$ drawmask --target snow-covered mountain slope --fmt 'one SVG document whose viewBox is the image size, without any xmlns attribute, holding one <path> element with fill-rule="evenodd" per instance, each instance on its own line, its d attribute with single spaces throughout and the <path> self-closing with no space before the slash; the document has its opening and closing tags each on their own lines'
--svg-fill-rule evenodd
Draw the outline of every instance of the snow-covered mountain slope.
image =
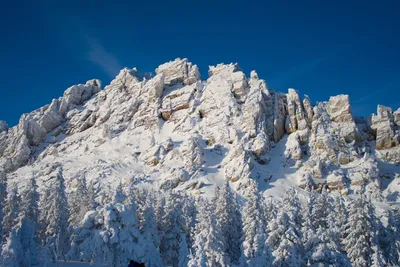
<svg viewBox="0 0 400 267">
<path fill-rule="evenodd" d="M 157 67 L 155 76 L 141 76 L 136 69 L 123 69 L 111 83 L 102 90 L 100 80 L 93 80 L 68 88 L 62 97 L 53 100 L 50 104 L 22 116 L 17 126 L 9 128 L 5 122 L 0 122 L 0 167 L 7 171 L 10 183 L 23 181 L 34 175 L 40 183 L 55 175 L 56 167 L 62 165 L 68 188 L 73 190 L 76 178 L 85 173 L 88 180 L 102 185 L 122 183 L 167 190 L 174 189 L 207 195 L 212 194 L 214 186 L 228 179 L 238 192 L 243 192 L 250 179 L 254 179 L 265 193 L 279 198 L 291 184 L 303 187 L 307 184 L 321 185 L 326 184 L 331 191 L 340 189 L 344 194 L 362 190 L 373 196 L 381 192 L 391 201 L 398 200 L 400 189 L 400 109 L 394 111 L 378 104 L 377 114 L 366 120 L 352 115 L 349 97 L 345 95 L 332 96 L 328 102 L 317 103 L 314 107 L 308 96 L 301 97 L 295 89 L 289 89 L 287 93 L 280 93 L 268 88 L 266 83 L 253 70 L 248 78 L 237 64 L 221 64 L 209 68 L 208 80 L 201 80 L 198 68 L 186 59 L 177 59 Z"/>
</svg>

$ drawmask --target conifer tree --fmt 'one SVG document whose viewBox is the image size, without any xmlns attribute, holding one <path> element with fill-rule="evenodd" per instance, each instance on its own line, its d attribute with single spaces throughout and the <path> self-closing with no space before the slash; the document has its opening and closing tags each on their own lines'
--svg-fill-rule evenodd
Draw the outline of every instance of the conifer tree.
<svg viewBox="0 0 400 267">
<path fill-rule="evenodd" d="M 21 240 L 21 244 L 22 252 L 24 256 L 25 263 L 27 266 L 36 265 L 38 264 L 38 243 L 39 239 L 38 235 L 39 219 L 39 210 L 38 206 L 39 200 L 39 196 L 38 189 L 34 175 L 32 175 L 24 190 L 22 191 L 21 196 L 21 204 L 22 210 L 20 220 L 20 224 L 19 235 Z"/>
<path fill-rule="evenodd" d="M 252 181 L 249 185 L 248 190 L 247 201 L 243 209 L 243 214 L 242 214 L 244 238 L 243 244 L 244 256 L 248 265 L 251 266 L 267 266 L 271 259 L 268 254 L 267 247 L 265 246 L 266 240 L 264 227 L 263 223 L 261 201 L 260 197 L 258 193 L 257 184 Z"/>
<path fill-rule="evenodd" d="M 390 264 L 390 266 L 400 266 L 400 212 L 398 208 L 393 209 L 395 210 L 389 210 L 388 213 L 388 227 L 387 225 L 388 238 L 387 242 L 388 252 L 387 251 L 388 264 Z"/>
<path fill-rule="evenodd" d="M 348 214 L 343 198 L 339 193 L 338 195 L 336 195 L 334 199 L 333 216 L 335 225 L 335 229 L 338 235 L 340 242 L 342 245 L 342 241 L 345 237 L 345 227 L 347 223 Z"/>
<path fill-rule="evenodd" d="M 21 199 L 18 191 L 18 187 L 15 185 L 11 187 L 7 193 L 7 198 L 4 207 L 3 216 L 3 225 L 4 237 L 6 237 L 10 234 L 12 230 L 15 230 L 15 228 L 19 221 L 19 216 L 21 203 Z"/>
<path fill-rule="evenodd" d="M 186 241 L 186 235 L 182 234 L 180 238 L 179 251 L 179 258 L 178 267 L 187 267 L 189 262 L 189 252 L 188 245 Z"/>
<path fill-rule="evenodd" d="M 231 190 L 227 180 L 221 188 L 216 190 L 216 195 L 213 202 L 215 206 L 214 211 L 216 218 L 216 225 L 217 229 L 221 234 L 222 241 L 225 252 L 230 263 L 236 264 L 239 262 L 240 254 L 240 250 L 242 235 L 242 229 L 240 212 L 238 212 L 238 207 L 236 201 L 236 199 Z"/>
<path fill-rule="evenodd" d="M 69 207 L 70 209 L 69 214 L 70 214 L 69 221 L 70 226 L 76 226 L 84 217 L 87 212 L 91 209 L 93 204 L 91 202 L 87 186 L 86 177 L 85 173 L 84 173 L 76 180 L 77 182 L 75 191 L 71 192 L 69 196 Z"/>
<path fill-rule="evenodd" d="M 347 253 L 349 259 L 353 266 L 361 267 L 372 266 L 384 266 L 382 257 L 373 222 L 371 205 L 363 194 L 362 194 L 353 200 L 350 206 L 348 221 L 346 225 L 346 236 L 343 242 L 344 247 Z"/>
<path fill-rule="evenodd" d="M 21 267 L 22 265 L 22 254 L 20 240 L 16 230 L 12 230 L 9 234 L 8 238 L 7 238 L 5 243 L 2 248 L 1 259 L 1 266 L 14 267 Z"/>
<path fill-rule="evenodd" d="M 151 194 L 147 194 L 147 198 L 144 204 L 143 211 L 143 218 L 142 225 L 140 231 L 143 236 L 144 248 L 144 257 L 140 260 L 146 264 L 146 266 L 162 266 L 162 261 L 159 250 L 160 240 L 157 225 L 154 208 L 154 199 Z"/>
<path fill-rule="evenodd" d="M 267 240 L 267 244 L 271 247 L 274 258 L 273 265 L 276 266 L 301 266 L 303 263 L 303 249 L 302 242 L 301 223 L 300 206 L 296 191 L 294 188 L 290 188 L 287 192 L 283 200 L 283 205 L 280 210 L 277 217 L 269 226 L 270 230 L 270 234 Z"/>
<path fill-rule="evenodd" d="M 201 200 L 199 203 L 199 211 L 197 214 L 196 221 L 197 221 L 195 229 L 195 239 L 192 248 L 194 252 L 192 256 L 189 261 L 188 266 L 205 266 L 212 267 L 210 266 L 222 267 L 229 266 L 225 252 L 224 253 L 222 238 L 221 234 L 216 226 L 216 222 L 215 215 L 211 210 L 212 205 L 205 200 Z"/>
<path fill-rule="evenodd" d="M 126 199 L 121 186 L 117 186 L 112 201 L 104 206 L 97 207 L 96 210 L 89 211 L 74 232 L 72 236 L 72 245 L 71 249 L 68 253 L 68 257 L 72 259 L 77 257 L 83 260 L 90 261 L 94 264 L 100 265 L 104 263 L 119 266 L 126 263 L 131 259 L 138 261 L 142 260 L 145 254 L 144 250 L 147 244 L 145 240 L 139 231 L 135 208 L 133 203 L 129 203 Z M 158 266 L 152 265 L 147 262 L 148 266 Z"/>
<path fill-rule="evenodd" d="M 162 257 L 165 263 L 175 266 L 179 263 L 179 250 L 180 236 L 184 233 L 183 229 L 184 225 L 182 213 L 182 209 L 183 205 L 179 195 L 170 191 L 166 199 L 165 209 L 165 213 L 162 219 L 163 227 L 164 232 L 162 237 L 160 249 Z"/>
<path fill-rule="evenodd" d="M 42 244 L 49 249 L 53 256 L 54 259 L 63 259 L 69 248 L 69 227 L 68 223 L 69 219 L 68 203 L 65 190 L 65 185 L 62 167 L 58 167 L 56 177 L 51 180 L 51 185 L 45 189 L 43 196 L 40 203 L 40 221 L 44 228 L 42 234 Z"/>
</svg>

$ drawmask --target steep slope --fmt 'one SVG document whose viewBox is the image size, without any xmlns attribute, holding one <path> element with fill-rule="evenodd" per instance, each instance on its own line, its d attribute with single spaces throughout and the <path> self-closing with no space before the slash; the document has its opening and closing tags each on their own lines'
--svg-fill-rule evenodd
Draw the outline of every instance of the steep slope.
<svg viewBox="0 0 400 267">
<path fill-rule="evenodd" d="M 104 185 L 122 182 L 127 185 L 135 185 L 166 190 L 189 190 L 196 194 L 212 194 L 214 186 L 228 179 L 239 193 L 245 190 L 250 179 L 255 179 L 266 194 L 281 197 L 281 190 L 293 184 L 303 187 L 309 184 L 319 185 L 325 184 L 332 190 L 340 190 L 344 193 L 362 190 L 369 194 L 382 191 L 392 200 L 396 200 L 400 191 L 399 180 L 400 166 L 400 109 L 394 112 L 390 109 L 379 105 L 377 114 L 366 120 L 352 115 L 349 96 L 345 95 L 333 96 L 326 102 L 317 103 L 314 108 L 308 95 L 301 98 L 296 90 L 290 88 L 287 93 L 280 93 L 268 88 L 266 83 L 253 70 L 248 79 L 237 64 L 220 64 L 210 68 L 208 80 L 201 80 L 198 68 L 186 59 L 177 59 L 157 67 L 154 77 L 140 75 L 136 69 L 123 69 L 111 83 L 102 90 L 100 80 L 91 80 L 83 85 L 76 85 L 67 89 L 62 97 L 39 109 L 22 116 L 17 126 L 9 128 L 5 122 L 0 122 L 0 167 L 9 173 L 10 181 L 17 182 L 27 179 L 33 174 L 42 183 L 55 175 L 56 168 L 62 165 L 69 188 L 74 189 L 74 179 L 83 174 L 105 191 L 109 187 Z"/>
</svg>

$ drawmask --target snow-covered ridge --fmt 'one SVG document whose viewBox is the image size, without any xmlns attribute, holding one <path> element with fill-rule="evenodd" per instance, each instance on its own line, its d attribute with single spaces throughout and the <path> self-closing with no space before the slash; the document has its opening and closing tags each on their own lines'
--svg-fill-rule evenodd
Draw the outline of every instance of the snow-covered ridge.
<svg viewBox="0 0 400 267">
<path fill-rule="evenodd" d="M 67 89 L 62 97 L 53 100 L 50 104 L 22 116 L 17 126 L 9 128 L 5 122 L 0 121 L 0 168 L 8 172 L 11 182 L 27 179 L 33 173 L 40 182 L 54 176 L 58 166 L 62 165 L 69 190 L 74 188 L 74 179 L 84 172 L 90 180 L 101 185 L 120 182 L 164 189 L 190 190 L 198 194 L 207 194 L 213 191 L 213 186 L 222 184 L 224 180 L 229 180 L 239 193 L 248 186 L 250 180 L 256 180 L 261 191 L 279 197 L 281 189 L 294 184 L 303 187 L 307 184 L 326 184 L 330 190 L 341 190 L 346 193 L 361 189 L 369 194 L 382 190 L 389 199 L 396 198 L 399 192 L 400 154 L 400 109 L 394 112 L 389 108 L 378 105 L 377 114 L 366 120 L 352 115 L 349 96 L 345 95 L 332 96 L 327 102 L 318 103 L 313 107 L 309 96 L 301 97 L 296 90 L 290 88 L 286 94 L 273 91 L 253 70 L 248 78 L 237 64 L 221 64 L 210 67 L 208 80 L 201 80 L 197 66 L 184 59 L 177 59 L 157 67 L 155 77 L 141 76 L 136 69 L 123 69 L 111 83 L 102 90 L 100 80 L 90 80 L 85 84 L 75 85 Z"/>
</svg>

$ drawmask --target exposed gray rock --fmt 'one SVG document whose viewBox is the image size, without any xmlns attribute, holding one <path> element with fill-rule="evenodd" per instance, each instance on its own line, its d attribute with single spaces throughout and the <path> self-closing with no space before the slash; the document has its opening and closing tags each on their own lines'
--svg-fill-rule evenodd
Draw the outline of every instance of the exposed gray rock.
<svg viewBox="0 0 400 267">
<path fill-rule="evenodd" d="M 197 90 L 200 85 L 199 83 L 194 83 L 194 84 L 172 91 L 166 94 L 162 99 L 161 114 L 164 120 L 168 120 L 174 112 L 184 109 L 188 109 L 190 107 L 190 103 L 196 90 Z"/>
<path fill-rule="evenodd" d="M 255 137 L 251 146 L 251 150 L 253 154 L 257 156 L 261 156 L 268 152 L 269 148 L 269 139 L 267 135 L 263 133 L 260 133 Z"/>
<path fill-rule="evenodd" d="M 345 188 L 346 187 L 345 180 L 345 176 L 342 170 L 335 170 L 327 176 L 326 183 L 330 191 L 331 190 L 340 190 Z"/>
<path fill-rule="evenodd" d="M 286 106 L 286 96 L 282 94 L 271 92 L 271 93 L 273 100 L 273 128 L 272 126 L 273 132 L 273 139 L 276 144 L 284 135 L 285 133 Z M 271 127 L 268 124 L 267 127 Z"/>
<path fill-rule="evenodd" d="M 181 84 L 189 85 L 194 83 L 200 79 L 200 74 L 197 65 L 194 65 L 186 59 L 182 59 L 178 58 L 173 61 L 160 65 L 156 70 L 157 74 L 163 73 L 165 76 L 165 85 L 172 86 L 170 85 Z"/>
<path fill-rule="evenodd" d="M 304 110 L 303 106 L 298 93 L 297 91 L 291 88 L 289 88 L 287 96 L 287 109 L 288 115 L 286 119 L 285 128 L 287 133 L 292 133 L 296 131 L 297 130 L 302 130 L 306 128 L 307 126 L 306 116 Z"/>
<path fill-rule="evenodd" d="M 396 145 L 394 138 L 394 125 L 392 109 L 381 105 L 378 105 L 377 111 L 377 115 L 373 114 L 371 120 L 371 128 L 374 132 L 376 136 L 376 149 L 380 150 L 381 149 L 387 149 L 392 147 Z"/>
<path fill-rule="evenodd" d="M 328 110 L 331 117 L 334 122 L 351 122 L 353 121 L 351 111 L 350 101 L 348 95 L 336 95 L 338 96 L 334 96 L 330 97 L 329 102 L 329 108 Z"/>
<path fill-rule="evenodd" d="M 1 121 L 0 119 L 0 133 L 4 132 L 8 130 L 8 125 L 5 121 Z"/>
<path fill-rule="evenodd" d="M 311 127 L 314 114 L 313 109 L 311 102 L 311 101 L 308 95 L 304 95 L 303 104 L 303 105 L 305 112 L 306 119 L 309 127 L 310 129 Z"/>
<path fill-rule="evenodd" d="M 400 127 L 400 108 L 398 108 L 393 114 L 394 120 L 394 124 L 395 122 L 396 126 Z"/>
<path fill-rule="evenodd" d="M 60 125 L 62 121 L 62 117 L 61 116 L 58 112 L 59 108 L 59 102 L 57 99 L 53 99 L 52 103 L 50 105 L 39 120 L 39 122 L 40 126 L 46 130 L 46 132 L 50 132 L 56 128 Z"/>
<path fill-rule="evenodd" d="M 63 115 L 70 109 L 72 105 L 80 105 L 84 102 L 90 99 L 94 94 L 98 93 L 101 89 L 101 84 L 100 80 L 88 80 L 85 85 L 81 84 L 72 86 L 66 90 L 60 104 L 59 112 L 62 116 Z"/>
</svg>

